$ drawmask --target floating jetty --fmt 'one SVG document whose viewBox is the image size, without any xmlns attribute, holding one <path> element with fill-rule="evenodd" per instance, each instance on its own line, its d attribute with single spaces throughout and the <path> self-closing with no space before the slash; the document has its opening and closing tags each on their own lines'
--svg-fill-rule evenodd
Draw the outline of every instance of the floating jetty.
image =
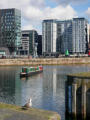
<svg viewBox="0 0 90 120">
<path fill-rule="evenodd" d="M 43 72 L 43 67 L 42 66 L 39 66 L 35 67 L 23 67 L 21 72 L 20 73 L 20 77 L 26 77 L 31 76 L 35 74 L 37 74 Z"/>
</svg>

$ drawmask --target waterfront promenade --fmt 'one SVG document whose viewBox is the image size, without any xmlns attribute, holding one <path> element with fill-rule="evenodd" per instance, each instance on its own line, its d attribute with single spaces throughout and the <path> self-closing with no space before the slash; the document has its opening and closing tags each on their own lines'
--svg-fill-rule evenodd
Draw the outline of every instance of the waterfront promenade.
<svg viewBox="0 0 90 120">
<path fill-rule="evenodd" d="M 76 64 L 90 64 L 90 57 L 83 57 L 81 58 L 31 58 L 33 59 L 29 58 L 24 58 L 20 59 L 22 58 L 15 59 L 17 58 L 13 59 L 0 59 L 0 66 L 7 65 L 22 65 L 20 66 L 25 65 L 40 65 L 38 64 L 47 65 L 61 65 Z"/>
<path fill-rule="evenodd" d="M 58 113 L 49 111 L 39 110 L 41 109 L 30 108 L 26 110 L 23 110 L 22 107 L 18 106 L 12 105 L 1 103 L 0 104 L 0 120 L 60 120 L 60 117 Z"/>
</svg>

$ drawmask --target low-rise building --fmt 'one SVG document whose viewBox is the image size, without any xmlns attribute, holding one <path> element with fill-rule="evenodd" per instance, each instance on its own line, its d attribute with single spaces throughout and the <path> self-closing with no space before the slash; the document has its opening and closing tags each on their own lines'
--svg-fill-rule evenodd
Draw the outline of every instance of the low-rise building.
<svg viewBox="0 0 90 120">
<path fill-rule="evenodd" d="M 20 50 L 20 54 L 24 55 L 28 55 L 35 56 L 35 51 L 36 53 L 35 48 L 36 44 L 38 40 L 38 34 L 36 30 L 23 30 L 22 33 L 22 49 Z"/>
</svg>

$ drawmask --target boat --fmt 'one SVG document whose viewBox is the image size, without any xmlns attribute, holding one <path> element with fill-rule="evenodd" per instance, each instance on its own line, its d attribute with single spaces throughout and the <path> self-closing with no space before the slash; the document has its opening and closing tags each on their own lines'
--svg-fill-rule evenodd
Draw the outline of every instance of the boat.
<svg viewBox="0 0 90 120">
<path fill-rule="evenodd" d="M 22 69 L 20 73 L 20 77 L 26 77 L 31 76 L 35 74 L 43 72 L 43 67 L 42 66 L 38 66 L 36 67 L 22 67 Z"/>
</svg>

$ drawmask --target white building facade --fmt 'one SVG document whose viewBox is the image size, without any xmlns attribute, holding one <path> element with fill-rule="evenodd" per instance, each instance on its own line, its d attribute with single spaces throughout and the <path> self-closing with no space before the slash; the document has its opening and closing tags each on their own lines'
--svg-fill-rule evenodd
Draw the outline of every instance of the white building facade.
<svg viewBox="0 0 90 120">
<path fill-rule="evenodd" d="M 67 49 L 71 54 L 72 50 L 72 43 L 73 45 L 72 40 L 72 20 L 68 20 L 66 21 L 58 21 L 57 24 L 57 38 L 58 36 L 57 41 L 58 39 L 57 44 L 57 49 L 59 53 L 64 54 Z"/>
<path fill-rule="evenodd" d="M 72 22 L 73 23 L 72 26 L 73 24 L 72 29 L 72 33 L 73 47 L 73 51 L 71 52 L 76 53 L 86 53 L 87 51 L 89 40 L 89 26 L 88 21 L 84 18 L 74 18 Z"/>
<path fill-rule="evenodd" d="M 65 51 L 68 50 L 70 54 L 84 54 L 86 53 L 88 49 L 89 35 L 89 30 L 88 21 L 84 18 L 74 18 L 70 20 L 59 21 L 61 20 L 44 20 L 42 24 L 42 53 L 45 54 L 65 54 Z"/>
<path fill-rule="evenodd" d="M 56 53 L 56 47 L 57 33 L 57 25 L 56 20 L 44 20 L 42 24 L 43 28 L 42 26 L 42 34 L 43 32 L 42 39 L 42 51 L 44 55 L 44 53 L 47 54 Z"/>
</svg>

